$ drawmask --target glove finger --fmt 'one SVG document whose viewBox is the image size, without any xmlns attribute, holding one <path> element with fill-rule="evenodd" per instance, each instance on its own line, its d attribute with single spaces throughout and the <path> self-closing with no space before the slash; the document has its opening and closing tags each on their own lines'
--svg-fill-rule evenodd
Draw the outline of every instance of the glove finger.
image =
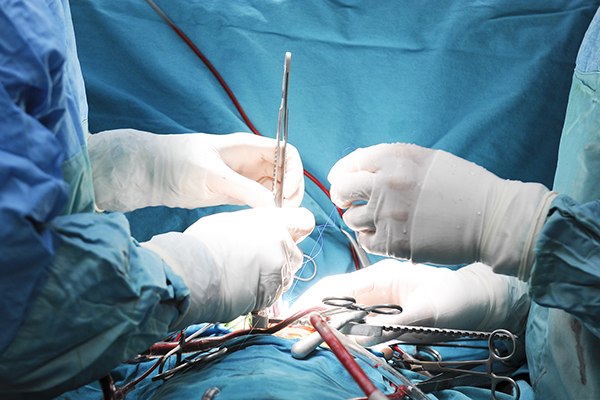
<svg viewBox="0 0 600 400">
<path fill-rule="evenodd" d="M 284 199 L 283 206 L 285 208 L 294 208 L 299 207 L 302 202 L 305 191 L 305 185 L 304 180 L 302 180 L 300 186 L 296 187 L 296 191 L 289 195 L 284 195 Z M 288 187 L 287 183 L 284 187 L 284 193 L 286 187 Z"/>
<path fill-rule="evenodd" d="M 363 233 L 374 233 L 376 229 L 373 210 L 368 204 L 354 204 L 343 213 L 343 219 L 344 221 L 350 229 Z"/>
<path fill-rule="evenodd" d="M 281 212 L 283 215 L 287 229 L 295 243 L 300 243 L 308 236 L 311 234 L 315 226 L 315 219 L 313 214 L 307 208 L 282 208 Z"/>
<path fill-rule="evenodd" d="M 270 138 L 259 136 L 252 134 L 240 132 L 228 136 L 235 143 L 230 150 L 221 150 L 220 153 L 223 158 L 231 168 L 250 179 L 262 182 L 266 185 L 268 180 L 272 186 L 274 172 L 276 141 Z"/>
<path fill-rule="evenodd" d="M 403 263 L 396 260 L 383 260 L 367 268 L 349 273 L 329 276 L 322 279 L 306 291 L 292 306 L 290 313 L 314 306 L 322 306 L 322 299 L 325 297 L 338 296 L 349 296 L 355 298 L 359 304 L 370 305 L 384 303 L 398 303 L 395 288 L 391 286 L 389 275 L 395 273 L 400 273 Z"/>
<path fill-rule="evenodd" d="M 341 274 L 339 275 L 331 275 L 320 280 L 301 295 L 292 305 L 286 314 L 288 316 L 296 312 L 316 306 L 326 307 L 322 302 L 322 298 L 333 296 L 354 296 L 354 282 L 349 279 L 350 274 Z"/>
<path fill-rule="evenodd" d="M 377 231 L 374 232 L 362 231 L 358 234 L 357 239 L 358 243 L 367 251 L 372 254 L 401 259 L 410 259 L 411 250 L 410 243 L 410 238 L 408 235 L 399 237 L 390 237 L 390 235 L 383 234 Z"/>
<path fill-rule="evenodd" d="M 217 195 L 224 195 L 234 200 L 229 200 L 229 204 L 240 205 L 247 205 L 254 208 L 259 207 L 274 207 L 274 197 L 271 191 L 261 184 L 246 177 L 225 166 L 219 174 L 211 174 L 207 179 L 206 183 L 209 190 Z"/>
<path fill-rule="evenodd" d="M 361 201 L 368 201 L 371 197 L 373 186 L 374 173 L 366 171 L 359 171 L 357 172 L 338 175 L 335 179 L 330 180 L 331 186 L 330 192 L 332 201 L 339 207 L 344 209 L 350 207 L 353 203 Z"/>
<path fill-rule="evenodd" d="M 252 180 L 259 182 L 269 190 L 272 189 L 275 164 L 276 140 L 271 138 L 263 137 L 241 132 L 230 135 L 233 141 L 234 139 L 238 145 L 245 145 L 245 152 L 252 160 L 260 160 L 261 162 L 251 169 L 245 167 L 246 162 L 234 164 L 233 160 L 230 160 L 235 169 Z M 290 199 L 294 196 L 292 204 L 298 206 L 302 200 L 304 193 L 304 171 L 302 162 L 298 150 L 292 145 L 288 143 L 286 146 L 286 168 L 283 191 L 284 198 Z"/>
<path fill-rule="evenodd" d="M 284 254 L 286 261 L 281 270 L 281 281 L 282 285 L 280 290 L 276 296 L 277 298 L 283 292 L 289 290 L 292 284 L 296 272 L 301 268 L 303 260 L 303 253 L 299 247 L 290 240 L 285 240 L 283 243 Z"/>
<path fill-rule="evenodd" d="M 391 259 L 384 259 L 366 268 L 351 273 L 355 282 L 358 282 L 354 288 L 353 296 L 358 302 L 369 306 L 377 304 L 386 303 L 401 305 L 407 301 L 415 290 L 421 283 L 424 269 L 412 263 Z"/>
<path fill-rule="evenodd" d="M 304 194 L 304 168 L 298 151 L 295 147 L 288 143 L 286 147 L 286 169 L 283 189 L 284 199 L 295 199 L 299 205 Z"/>
<path fill-rule="evenodd" d="M 293 271 L 292 275 L 296 273 L 302 266 L 304 261 L 304 254 L 302 250 L 296 245 L 297 246 L 293 246 L 291 254 L 290 261 L 292 267 L 292 271 Z"/>
<path fill-rule="evenodd" d="M 364 148 L 360 148 L 341 159 L 333 166 L 328 175 L 328 179 L 330 183 L 337 179 L 342 175 L 354 173 L 362 171 L 371 172 L 375 172 L 378 170 L 379 166 L 380 153 L 387 144 L 380 144 L 375 146 Z"/>
</svg>

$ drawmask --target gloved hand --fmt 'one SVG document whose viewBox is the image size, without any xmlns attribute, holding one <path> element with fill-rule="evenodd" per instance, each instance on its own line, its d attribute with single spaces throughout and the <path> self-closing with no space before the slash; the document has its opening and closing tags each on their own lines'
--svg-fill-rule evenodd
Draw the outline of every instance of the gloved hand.
<svg viewBox="0 0 600 400">
<path fill-rule="evenodd" d="M 226 135 L 213 135 L 200 133 L 186 134 L 160 135 L 131 129 L 120 129 L 91 135 L 88 141 L 88 146 L 93 175 L 96 204 L 102 210 L 125 212 L 144 207 L 164 205 L 170 207 L 195 208 L 226 204 L 265 207 L 275 204 L 272 192 L 276 140 L 245 133 L 237 133 Z M 300 206 L 304 193 L 303 166 L 298 152 L 291 144 L 286 149 L 286 172 L 284 186 L 284 206 Z"/>
<path fill-rule="evenodd" d="M 533 247 L 545 221 L 548 208 L 556 193 L 550 192 L 541 184 L 504 180 L 475 164 L 440 150 L 432 150 L 409 144 L 396 143 L 379 145 L 357 150 L 336 163 L 329 173 L 332 199 L 337 206 L 348 209 L 344 215 L 344 220 L 351 229 L 359 232 L 358 241 L 368 251 L 375 254 L 408 259 L 418 263 L 425 262 L 447 265 L 467 264 L 480 261 L 492 267 L 495 272 L 518 276 L 527 281 L 534 258 Z"/>
<path fill-rule="evenodd" d="M 530 303 L 527 293 L 527 285 L 515 278 L 493 273 L 489 267 L 482 264 L 473 264 L 455 271 L 442 267 L 435 267 L 388 259 L 381 261 L 361 270 L 345 274 L 325 277 L 303 294 L 291 307 L 290 313 L 321 304 L 322 298 L 329 296 L 350 296 L 355 298 L 359 304 L 369 305 L 389 303 L 402 306 L 403 312 L 396 315 L 383 315 L 368 317 L 367 322 L 374 325 L 400 325 L 423 326 L 453 329 L 490 331 L 501 328 L 507 329 L 516 334 L 523 332 Z M 360 344 L 367 346 L 393 339 L 395 334 L 391 332 L 385 332 L 382 337 L 355 337 Z"/>
<path fill-rule="evenodd" d="M 190 305 L 188 311 L 171 329 L 179 329 L 194 323 L 207 322 L 228 322 L 243 314 L 270 306 L 291 282 L 294 273 L 302 266 L 303 253 L 296 245 L 312 232 L 315 222 L 313 214 L 305 208 L 273 208 L 244 209 L 236 212 L 215 214 L 201 218 L 182 233 L 173 232 L 155 236 L 141 245 L 157 252 L 175 272 L 182 276 L 190 291 Z"/>
</svg>

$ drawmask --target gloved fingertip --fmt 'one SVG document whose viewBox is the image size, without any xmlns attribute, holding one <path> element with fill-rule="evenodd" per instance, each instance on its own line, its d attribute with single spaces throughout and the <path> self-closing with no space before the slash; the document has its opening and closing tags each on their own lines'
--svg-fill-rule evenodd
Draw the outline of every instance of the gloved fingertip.
<svg viewBox="0 0 600 400">
<path fill-rule="evenodd" d="M 288 199 L 284 199 L 283 206 L 281 207 L 286 208 L 298 208 L 300 205 L 302 201 L 302 199 L 292 198 Z"/>
<path fill-rule="evenodd" d="M 312 212 L 305 208 L 300 207 L 298 208 L 293 208 L 287 209 L 286 221 L 286 225 L 290 234 L 295 242 L 295 243 L 299 243 L 307 237 L 314 230 L 315 224 L 315 218 Z"/>
<path fill-rule="evenodd" d="M 296 244 L 292 250 L 291 259 L 292 274 L 295 274 L 302 266 L 304 258 L 304 255 L 301 249 L 300 249 Z"/>
<path fill-rule="evenodd" d="M 337 161 L 331 169 L 328 175 L 328 181 L 333 184 L 333 181 L 342 175 L 357 172 L 365 169 L 361 165 L 364 161 L 365 156 L 372 152 L 371 148 L 358 148 L 353 151 Z"/>
<path fill-rule="evenodd" d="M 345 199 L 340 196 L 338 191 L 336 190 L 334 185 L 332 185 L 330 189 L 330 198 L 333 204 L 337 207 L 343 209 L 347 209 L 351 204 L 348 203 Z"/>
<path fill-rule="evenodd" d="M 283 194 L 285 199 L 300 195 L 300 198 L 304 194 L 305 186 L 303 176 L 301 175 L 298 177 L 290 176 L 291 179 L 288 179 L 288 175 L 286 175 L 286 179 L 285 184 L 283 188 Z"/>
<path fill-rule="evenodd" d="M 283 205 L 284 208 L 295 208 L 299 207 L 302 202 L 304 195 L 304 185 L 302 185 L 302 186 L 295 189 L 297 190 L 293 192 L 288 195 L 289 194 L 284 194 L 284 198 Z"/>
<path fill-rule="evenodd" d="M 351 154 L 344 157 L 337 161 L 330 170 L 327 177 L 328 181 L 333 185 L 335 180 L 336 180 L 342 175 L 350 172 L 350 165 L 355 164 L 350 160 L 355 157 Z"/>
<path fill-rule="evenodd" d="M 302 161 L 299 153 L 297 149 L 290 145 L 286 149 L 286 174 L 290 173 L 294 173 L 296 175 L 303 176 L 304 170 Z"/>
<path fill-rule="evenodd" d="M 275 201 L 275 197 L 272 192 L 268 191 L 266 188 L 262 187 L 262 189 L 258 188 L 258 190 L 247 193 L 242 200 L 244 205 L 248 205 L 252 208 L 272 208 L 276 206 Z"/>
<path fill-rule="evenodd" d="M 331 186 L 340 174 L 341 173 L 340 168 L 336 168 L 337 164 L 337 162 L 330 170 L 327 176 L 327 179 Z"/>
</svg>

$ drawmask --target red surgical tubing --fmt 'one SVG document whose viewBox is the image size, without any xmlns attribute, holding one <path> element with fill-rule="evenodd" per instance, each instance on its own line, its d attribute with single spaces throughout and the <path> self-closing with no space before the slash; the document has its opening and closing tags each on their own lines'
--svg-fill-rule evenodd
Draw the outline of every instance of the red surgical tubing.
<svg viewBox="0 0 600 400">
<path fill-rule="evenodd" d="M 375 386 L 333 332 L 329 326 L 321 316 L 317 313 L 310 314 L 310 322 L 330 348 L 334 354 L 350 374 L 368 398 L 386 398 L 386 396 L 378 389 Z"/>
</svg>

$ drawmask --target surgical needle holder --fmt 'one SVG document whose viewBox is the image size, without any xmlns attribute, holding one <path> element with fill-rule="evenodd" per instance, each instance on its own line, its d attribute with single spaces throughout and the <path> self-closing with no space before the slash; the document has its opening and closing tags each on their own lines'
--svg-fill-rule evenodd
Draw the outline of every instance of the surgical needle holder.
<svg viewBox="0 0 600 400">
<path fill-rule="evenodd" d="M 284 195 L 283 189 L 286 166 L 286 147 L 288 139 L 288 98 L 289 80 L 291 61 L 291 53 L 287 51 L 285 55 L 281 104 L 279 110 L 276 140 L 275 158 L 272 190 L 276 207 L 283 207 Z M 273 305 L 262 311 L 251 313 L 252 319 L 251 326 L 259 328 L 267 328 L 269 321 L 269 315 L 279 315 L 282 308 L 282 301 L 281 294 L 291 286 L 291 282 L 293 278 L 286 279 L 286 274 L 283 272 L 282 279 L 283 285 L 281 291 L 277 293 L 277 299 Z M 281 272 L 292 269 L 288 261 L 288 266 Z"/>
<path fill-rule="evenodd" d="M 285 56 L 281 104 L 279 110 L 279 114 L 276 141 L 275 164 L 273 186 L 273 193 L 275 197 L 275 205 L 282 208 L 283 202 L 283 189 L 286 164 L 286 149 L 288 133 L 288 98 L 289 80 L 291 61 L 291 52 L 286 52 Z"/>
</svg>

